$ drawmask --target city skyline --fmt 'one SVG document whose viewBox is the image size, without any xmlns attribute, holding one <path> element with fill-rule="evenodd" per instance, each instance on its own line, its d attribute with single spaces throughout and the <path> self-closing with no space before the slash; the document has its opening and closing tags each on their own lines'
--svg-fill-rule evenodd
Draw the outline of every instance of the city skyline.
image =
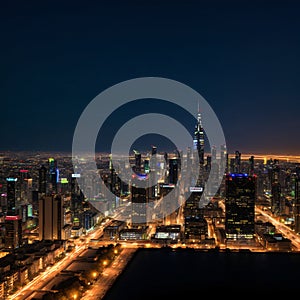
<svg viewBox="0 0 300 300">
<path fill-rule="evenodd" d="M 299 4 L 294 1 L 273 1 L 271 6 L 265 1 L 220 1 L 206 2 L 192 1 L 185 3 L 181 1 L 144 3 L 132 1 L 118 4 L 120 8 L 108 3 L 98 3 L 83 6 L 79 1 L 65 2 L 58 5 L 48 1 L 27 3 L 16 1 L 2 4 L 1 15 L 3 46 L 1 50 L 2 79 L 0 88 L 3 112 L 1 119 L 2 135 L 1 150 L 71 151 L 73 133 L 80 115 L 88 103 L 102 91 L 122 81 L 139 77 L 154 76 L 174 79 L 188 85 L 199 92 L 214 109 L 224 130 L 228 151 L 233 152 L 237 149 L 244 153 L 298 154 L 300 142 L 297 136 L 299 125 L 298 111 L 299 79 L 297 75 L 299 64 L 298 54 L 300 49 L 298 12 Z M 109 142 L 111 131 L 116 132 L 123 122 L 143 112 L 140 108 L 133 108 L 129 105 L 116 112 L 102 132 Z M 184 119 L 190 129 L 192 134 L 194 121 Z M 180 118 L 179 112 L 174 111 L 175 117 Z"/>
<path fill-rule="evenodd" d="M 0 300 L 88 300 L 192 298 L 196 295 L 239 296 L 246 294 L 251 297 L 298 293 L 298 277 L 300 262 L 300 146 L 299 132 L 300 52 L 300 2 L 277 0 L 271 2 L 258 0 L 119 1 L 29 1 L 14 0 L 1 4 L 0 21 L 2 44 L 0 51 L 1 142 L 0 150 Z"/>
</svg>

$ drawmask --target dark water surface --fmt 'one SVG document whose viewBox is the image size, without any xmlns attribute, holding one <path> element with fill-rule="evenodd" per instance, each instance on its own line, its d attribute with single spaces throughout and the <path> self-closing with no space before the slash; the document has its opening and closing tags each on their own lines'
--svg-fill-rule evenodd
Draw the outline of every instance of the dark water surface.
<svg viewBox="0 0 300 300">
<path fill-rule="evenodd" d="M 246 297 L 267 299 L 280 296 L 298 298 L 300 294 L 300 254 L 294 253 L 216 252 L 218 251 L 205 252 L 192 250 L 150 249 L 140 249 L 136 254 L 123 273 L 117 280 L 104 299 L 108 300 L 147 299 L 203 299 L 221 297 L 230 297 L 230 299 L 241 299 Z"/>
</svg>

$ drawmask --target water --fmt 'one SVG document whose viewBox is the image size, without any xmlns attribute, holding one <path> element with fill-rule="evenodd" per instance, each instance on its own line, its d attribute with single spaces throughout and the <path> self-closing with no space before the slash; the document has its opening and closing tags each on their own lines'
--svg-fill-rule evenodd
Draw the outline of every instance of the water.
<svg viewBox="0 0 300 300">
<path fill-rule="evenodd" d="M 104 300 L 123 300 L 132 299 L 136 300 L 161 299 L 205 299 L 223 296 L 232 299 L 251 298 L 263 296 L 267 298 L 282 295 L 288 297 L 300 292 L 300 253 L 287 253 L 219 252 L 202 252 L 193 250 L 149 249 L 141 249 L 136 254 L 134 258 L 106 295 Z"/>
</svg>

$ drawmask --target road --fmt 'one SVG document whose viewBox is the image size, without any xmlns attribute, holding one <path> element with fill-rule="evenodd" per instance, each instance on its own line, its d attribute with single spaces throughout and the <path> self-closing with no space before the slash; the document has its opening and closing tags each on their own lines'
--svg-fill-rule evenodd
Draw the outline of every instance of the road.
<svg viewBox="0 0 300 300">
<path fill-rule="evenodd" d="M 275 226 L 278 231 L 282 233 L 285 237 L 290 239 L 295 249 L 295 250 L 299 251 L 300 249 L 300 236 L 295 233 L 291 228 L 284 224 L 280 222 L 272 216 L 271 215 L 268 211 L 263 210 L 257 207 L 256 208 L 256 212 L 262 215 L 271 223 Z"/>
<path fill-rule="evenodd" d="M 37 276 L 25 286 L 12 295 L 8 296 L 7 300 L 26 300 L 30 299 L 31 295 L 37 290 L 42 290 L 49 282 L 53 278 L 63 270 L 67 268 L 77 257 L 83 253 L 87 246 L 86 242 L 90 239 L 94 239 L 98 238 L 102 235 L 104 226 L 101 226 L 94 230 L 84 237 L 84 240 L 76 240 L 75 244 L 76 248 L 60 261 L 56 263 L 52 266 L 47 267 L 45 271 L 41 273 Z M 104 225 L 107 226 L 107 224 Z"/>
<path fill-rule="evenodd" d="M 105 268 L 102 274 L 89 290 L 87 290 L 81 299 L 84 300 L 95 300 L 95 299 L 99 300 L 103 298 L 114 282 L 124 269 L 126 265 L 130 260 L 133 255 L 137 249 L 137 247 L 127 247 L 123 248 L 121 252 L 117 257 L 112 263 L 111 265 Z"/>
</svg>

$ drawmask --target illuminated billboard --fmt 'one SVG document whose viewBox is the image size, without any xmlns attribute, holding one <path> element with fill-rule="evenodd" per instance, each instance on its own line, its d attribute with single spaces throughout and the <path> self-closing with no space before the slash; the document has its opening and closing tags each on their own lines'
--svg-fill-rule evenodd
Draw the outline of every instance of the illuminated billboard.
<svg viewBox="0 0 300 300">
<path fill-rule="evenodd" d="M 190 192 L 203 192 L 203 187 L 190 187 Z"/>
<path fill-rule="evenodd" d="M 7 178 L 5 179 L 9 182 L 16 182 L 17 180 L 17 178 L 13 178 L 9 177 L 11 178 Z"/>
<path fill-rule="evenodd" d="M 6 216 L 5 219 L 5 221 L 13 221 L 18 220 L 21 218 L 18 216 Z"/>
<path fill-rule="evenodd" d="M 80 178 L 81 177 L 80 174 L 72 174 L 72 178 Z"/>
<path fill-rule="evenodd" d="M 67 184 L 68 183 L 68 179 L 66 178 L 61 178 L 60 180 L 61 184 Z"/>
</svg>

